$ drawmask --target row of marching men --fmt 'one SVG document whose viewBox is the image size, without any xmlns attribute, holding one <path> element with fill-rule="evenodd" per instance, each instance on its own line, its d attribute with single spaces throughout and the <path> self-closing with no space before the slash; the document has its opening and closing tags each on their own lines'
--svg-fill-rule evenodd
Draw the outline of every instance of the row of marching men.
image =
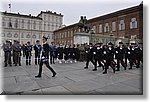
<svg viewBox="0 0 150 102">
<path fill-rule="evenodd" d="M 94 47 L 92 43 L 91 42 L 86 50 L 87 57 L 86 66 L 83 68 L 87 69 L 89 65 L 89 62 L 93 62 L 91 63 L 95 66 L 94 67 L 93 71 L 97 71 L 97 66 L 102 67 L 104 71 L 103 74 L 106 74 L 110 66 L 115 74 L 115 71 L 120 71 L 120 66 L 121 64 L 125 71 L 127 68 L 128 62 L 129 60 L 129 69 L 132 69 L 134 64 L 135 66 L 136 64 L 136 68 L 138 68 L 140 67 L 140 63 L 143 63 L 143 52 L 142 43 L 140 43 L 137 45 L 134 43 L 130 43 L 132 44 L 127 43 L 126 46 L 122 43 L 124 42 L 119 42 L 119 46 L 114 46 L 110 41 L 107 45 L 103 45 L 103 43 L 97 43 Z M 98 64 L 100 65 L 97 65 Z"/>
</svg>

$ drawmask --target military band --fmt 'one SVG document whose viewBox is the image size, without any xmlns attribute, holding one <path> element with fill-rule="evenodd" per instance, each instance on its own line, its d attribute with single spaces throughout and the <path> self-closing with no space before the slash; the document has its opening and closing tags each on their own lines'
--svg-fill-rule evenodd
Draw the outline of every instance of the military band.
<svg viewBox="0 0 150 102">
<path fill-rule="evenodd" d="M 16 67 L 18 63 L 21 67 L 21 51 L 24 50 L 23 53 L 25 52 L 26 60 L 26 65 L 31 65 L 31 59 L 35 59 L 35 65 L 39 65 L 39 75 L 38 75 L 40 78 L 42 71 L 42 65 L 45 63 L 48 68 L 52 71 L 54 77 L 56 73 L 50 66 L 49 64 L 49 60 L 51 65 L 52 64 L 59 62 L 60 64 L 75 63 L 78 61 L 80 62 L 84 62 L 85 60 L 85 65 L 84 69 L 90 68 L 89 67 L 89 62 L 91 62 L 92 63 L 94 68 L 91 70 L 95 71 L 99 70 L 96 68 L 101 67 L 100 71 L 101 70 L 103 70 L 103 74 L 106 74 L 109 67 L 111 67 L 113 72 L 114 73 L 121 70 L 122 67 L 126 71 L 128 65 L 130 70 L 135 66 L 137 67 L 135 68 L 140 68 L 140 66 L 143 62 L 143 48 L 142 43 L 127 43 L 119 42 L 119 46 L 113 45 L 110 41 L 106 44 L 100 43 L 96 43 L 95 45 L 91 43 L 87 44 L 76 44 L 78 45 L 73 44 L 69 44 L 63 45 L 64 44 L 54 45 L 54 43 L 49 44 L 45 42 L 42 47 L 39 40 L 36 41 L 34 46 L 30 45 L 30 42 L 27 42 L 22 48 L 18 40 L 14 40 L 14 42 L 12 45 L 10 41 L 6 41 L 3 45 L 4 57 L 4 65 L 6 68 L 9 64 L 9 66 L 13 66 L 12 65 L 11 57 L 13 57 L 13 62 Z M 35 53 L 35 57 L 31 56 L 32 48 L 33 46 Z M 43 61 L 46 59 L 42 59 L 40 58 L 44 57 L 48 60 L 47 61 Z M 42 38 L 45 39 L 47 38 Z M 42 56 L 41 54 L 42 51 Z M 122 66 L 121 68 L 120 65 Z"/>
</svg>

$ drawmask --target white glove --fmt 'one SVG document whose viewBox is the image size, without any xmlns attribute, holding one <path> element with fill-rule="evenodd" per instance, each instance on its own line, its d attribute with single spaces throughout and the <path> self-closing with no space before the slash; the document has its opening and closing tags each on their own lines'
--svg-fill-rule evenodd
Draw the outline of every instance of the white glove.
<svg viewBox="0 0 150 102">
<path fill-rule="evenodd" d="M 88 51 L 85 52 L 88 53 Z"/>
<path fill-rule="evenodd" d="M 96 52 L 93 52 L 93 54 L 96 54 Z"/>
<path fill-rule="evenodd" d="M 127 53 L 130 54 L 130 52 Z"/>
<path fill-rule="evenodd" d="M 115 52 L 118 53 L 118 51 Z"/>
<path fill-rule="evenodd" d="M 106 54 L 106 51 L 104 51 L 104 54 Z"/>
</svg>

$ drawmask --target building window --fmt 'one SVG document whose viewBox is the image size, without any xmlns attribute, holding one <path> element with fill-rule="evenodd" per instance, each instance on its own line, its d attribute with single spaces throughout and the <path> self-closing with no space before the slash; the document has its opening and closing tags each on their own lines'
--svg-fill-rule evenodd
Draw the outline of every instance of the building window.
<svg viewBox="0 0 150 102">
<path fill-rule="evenodd" d="M 24 38 L 24 34 L 22 32 L 21 37 L 22 38 Z"/>
<path fill-rule="evenodd" d="M 9 18 L 8 27 L 11 28 L 12 28 L 11 18 Z"/>
<path fill-rule="evenodd" d="M 16 32 L 14 35 L 15 38 L 18 38 L 18 34 Z"/>
<path fill-rule="evenodd" d="M 12 37 L 12 35 L 13 34 L 9 33 L 8 32 L 7 37 Z"/>
<path fill-rule="evenodd" d="M 5 19 L 6 18 L 2 18 L 2 26 L 5 27 L 6 26 Z"/>
<path fill-rule="evenodd" d="M 32 38 L 36 38 L 36 37 L 35 33 L 32 37 Z"/>
<path fill-rule="evenodd" d="M 30 20 L 28 20 L 28 29 L 30 29 Z"/>
<path fill-rule="evenodd" d="M 132 18 L 130 24 L 130 29 L 138 28 L 137 27 L 137 23 L 136 18 Z"/>
<path fill-rule="evenodd" d="M 33 25 L 33 29 L 36 29 L 36 21 L 34 21 Z"/>
<path fill-rule="evenodd" d="M 124 20 L 120 20 L 119 29 L 120 30 L 125 30 L 125 25 Z"/>
<path fill-rule="evenodd" d="M 5 33 L 1 33 L 1 37 L 5 37 Z"/>
<path fill-rule="evenodd" d="M 14 26 L 16 28 L 18 28 L 18 20 L 16 19 Z"/>
<path fill-rule="evenodd" d="M 27 34 L 26 38 L 30 38 L 30 34 Z"/>
<path fill-rule="evenodd" d="M 99 33 L 102 33 L 102 24 L 100 24 L 99 27 Z"/>
<path fill-rule="evenodd" d="M 104 32 L 107 32 L 105 33 L 109 32 L 109 24 L 107 23 L 105 23 L 104 30 Z"/>
<path fill-rule="evenodd" d="M 24 28 L 24 19 L 22 19 L 22 28 Z"/>
<path fill-rule="evenodd" d="M 112 22 L 112 31 L 116 31 L 116 22 Z"/>
</svg>

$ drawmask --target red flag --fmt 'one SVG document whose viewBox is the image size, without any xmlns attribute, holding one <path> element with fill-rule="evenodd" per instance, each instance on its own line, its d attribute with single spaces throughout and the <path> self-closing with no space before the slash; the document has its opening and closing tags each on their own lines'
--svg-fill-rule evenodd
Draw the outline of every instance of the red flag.
<svg viewBox="0 0 150 102">
<path fill-rule="evenodd" d="M 11 4 L 8 4 L 9 8 L 11 8 Z"/>
</svg>

